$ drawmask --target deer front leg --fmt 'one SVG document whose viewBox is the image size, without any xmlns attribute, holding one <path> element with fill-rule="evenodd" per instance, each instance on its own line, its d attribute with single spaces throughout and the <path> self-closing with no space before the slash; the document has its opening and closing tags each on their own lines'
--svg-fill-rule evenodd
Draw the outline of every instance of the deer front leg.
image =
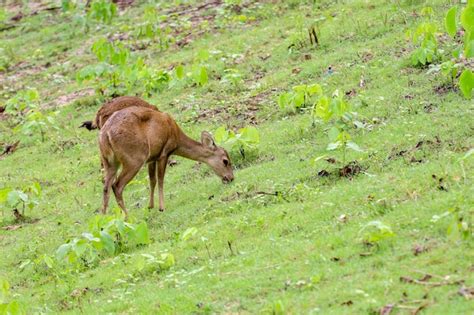
<svg viewBox="0 0 474 315">
<path fill-rule="evenodd" d="M 164 201 L 164 179 L 168 158 L 168 156 L 163 156 L 165 157 L 160 157 L 158 161 L 158 178 L 159 198 L 159 208 L 160 212 L 165 210 Z"/>
<path fill-rule="evenodd" d="M 156 170 L 157 162 L 153 161 L 148 164 L 148 169 L 150 185 L 150 194 L 149 207 L 150 209 L 154 208 L 154 193 L 157 181 L 157 177 Z"/>
</svg>

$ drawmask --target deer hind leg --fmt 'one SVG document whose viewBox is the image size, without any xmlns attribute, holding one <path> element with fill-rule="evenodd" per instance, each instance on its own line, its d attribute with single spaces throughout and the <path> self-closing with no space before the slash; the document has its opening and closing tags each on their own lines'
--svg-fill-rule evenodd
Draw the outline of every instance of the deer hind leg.
<svg viewBox="0 0 474 315">
<path fill-rule="evenodd" d="M 149 207 L 150 209 L 154 208 L 154 193 L 157 181 L 157 177 L 156 170 L 157 162 L 153 161 L 148 164 L 148 170 L 150 185 L 150 196 Z"/>
<path fill-rule="evenodd" d="M 117 163 L 109 163 L 106 158 L 102 158 L 101 160 L 105 173 L 104 181 L 103 198 L 103 203 L 102 214 L 106 214 L 107 209 L 109 201 L 110 193 L 110 189 L 112 186 L 115 180 L 116 172 L 117 174 L 118 167 Z"/>
<path fill-rule="evenodd" d="M 168 156 L 163 156 L 165 157 L 160 157 L 157 164 L 158 164 L 158 176 L 159 196 L 159 208 L 160 212 L 165 210 L 164 201 L 164 177 L 166 169 L 168 158 Z"/>
<path fill-rule="evenodd" d="M 112 186 L 117 202 L 120 207 L 124 212 L 127 218 L 128 212 L 125 206 L 123 199 L 123 191 L 126 185 L 131 181 L 141 168 L 142 164 L 137 162 L 133 163 L 127 162 L 128 163 L 123 163 L 121 172 L 114 184 Z"/>
</svg>

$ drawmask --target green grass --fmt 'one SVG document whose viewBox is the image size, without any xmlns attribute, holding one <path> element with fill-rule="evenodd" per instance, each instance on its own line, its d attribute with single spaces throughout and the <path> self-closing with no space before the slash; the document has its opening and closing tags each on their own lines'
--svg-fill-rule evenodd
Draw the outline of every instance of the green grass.
<svg viewBox="0 0 474 315">
<path fill-rule="evenodd" d="M 16 55 L 8 72 L 1 72 L 0 102 L 6 101 L 22 88 L 38 88 L 42 102 L 61 112 L 57 118 L 59 130 L 51 130 L 43 144 L 37 135 L 27 136 L 14 132 L 8 119 L 0 119 L 0 145 L 22 140 L 17 151 L 0 159 L 0 187 L 20 188 L 38 181 L 44 190 L 38 205 L 24 214 L 36 223 L 16 223 L 9 207 L 1 206 L 0 226 L 23 225 L 17 230 L 0 229 L 0 276 L 11 284 L 12 297 L 26 307 L 29 313 L 259 313 L 283 313 L 375 314 L 386 305 L 394 304 L 394 312 L 406 313 L 421 308 L 425 314 L 467 314 L 474 308 L 473 302 L 457 293 L 461 287 L 474 287 L 472 233 L 466 241 L 447 234 L 452 215 L 433 222 L 432 218 L 454 208 L 464 212 L 466 221 L 473 224 L 473 157 L 461 160 L 474 144 L 473 103 L 454 90 L 438 96 L 433 89 L 443 83 L 441 76 L 427 75 L 426 70 L 409 67 L 410 42 L 405 40 L 405 32 L 421 21 L 414 13 L 426 5 L 434 7 L 434 20 L 442 31 L 444 14 L 450 6 L 443 1 L 321 1 L 319 6 L 309 1 L 264 2 L 242 13 L 256 18 L 248 23 L 229 23 L 226 27 L 196 36 L 189 45 L 161 51 L 157 45 L 133 52 L 151 66 L 164 70 L 179 63 L 191 64 L 200 49 L 219 51 L 208 62 L 211 82 L 203 87 L 178 85 L 152 95 L 148 100 L 173 116 L 185 131 L 197 139 L 202 130 L 214 131 L 223 124 L 230 129 L 249 125 L 247 107 L 254 106 L 261 140 L 257 158 L 237 163 L 234 183 L 224 186 L 204 165 L 196 167 L 194 162 L 178 158 L 178 166 L 168 169 L 165 184 L 166 211 L 148 210 L 148 178 L 144 169 L 124 191 L 132 220 L 147 222 L 152 241 L 149 245 L 133 248 L 115 257 L 104 255 L 99 265 L 76 272 L 57 274 L 42 263 L 19 268 L 23 262 L 54 254 L 60 245 L 90 229 L 88 223 L 101 206 L 102 185 L 96 133 L 77 128 L 83 120 L 91 120 L 102 101 L 91 96 L 57 105 L 56 98 L 91 86 L 74 81 L 77 70 L 96 61 L 88 48 L 96 39 L 132 28 L 141 18 L 145 1 L 138 1 L 107 26 L 93 26 L 87 34 L 79 26 L 71 28 L 72 16 L 44 11 L 21 20 L 15 28 L 0 33 L 1 46 L 11 46 Z M 278 108 L 275 97 L 297 84 L 320 83 L 327 92 L 356 90 L 357 94 L 350 101 L 369 128 L 353 131 L 354 139 L 366 153 L 349 153 L 348 160 L 357 160 L 366 170 L 351 179 L 336 176 L 318 177 L 319 170 L 335 171 L 335 166 L 322 161 L 314 166 L 313 159 L 324 154 L 341 160 L 340 154 L 326 151 L 328 141 L 323 123 L 312 127 L 309 113 L 287 115 Z M 319 25 L 320 47 L 288 53 L 289 37 L 299 30 L 297 20 L 306 25 L 322 15 L 328 19 Z M 138 272 L 134 259 L 142 254 L 158 254 L 172 252 L 177 262 L 170 270 Z M 389 226 L 396 235 L 373 246 L 364 245 L 362 227 L 375 219 Z M 226 68 L 236 68 L 245 78 L 239 90 L 218 81 Z M 427 283 L 445 283 L 435 286 L 402 282 L 401 277 L 420 279 L 427 273 L 434 277 Z M 179 236 L 191 226 L 197 228 L 197 234 L 184 242 Z M 216 115 L 198 118 L 205 109 Z M 217 18 L 228 12 L 218 9 Z M 439 178 L 443 178 L 444 190 L 440 189 Z M 425 249 L 415 256 L 416 247 Z M 26 62 L 26 70 L 16 65 Z M 366 86 L 358 86 L 362 76 Z M 329 65 L 335 72 L 327 75 Z M 279 196 L 261 194 L 279 192 Z M 114 199 L 110 205 L 117 210 Z"/>
</svg>

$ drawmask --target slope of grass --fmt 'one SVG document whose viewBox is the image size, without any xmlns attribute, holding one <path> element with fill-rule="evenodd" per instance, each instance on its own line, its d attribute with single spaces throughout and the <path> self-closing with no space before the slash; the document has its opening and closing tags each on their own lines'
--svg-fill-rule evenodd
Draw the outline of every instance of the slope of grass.
<svg viewBox="0 0 474 315">
<path fill-rule="evenodd" d="M 23 18 L 15 28 L 0 33 L 1 44 L 15 51 L 9 71 L 2 73 L 2 101 L 6 101 L 20 90 L 35 87 L 40 93 L 42 106 L 59 111 L 57 118 L 58 130 L 48 130 L 46 142 L 14 131 L 9 117 L 0 119 L 1 144 L 22 140 L 18 150 L 0 159 L 0 187 L 22 188 L 38 181 L 44 189 L 38 205 L 24 213 L 30 221 L 16 223 L 11 209 L 2 204 L 0 239 L 0 276 L 10 282 L 14 298 L 31 312 L 105 313 L 109 312 L 132 313 L 378 313 L 384 306 L 400 313 L 419 310 L 432 314 L 463 314 L 473 310 L 472 300 L 458 291 L 474 287 L 472 234 L 465 240 L 446 232 L 456 219 L 454 214 L 432 219 L 448 211 L 462 214 L 464 222 L 472 224 L 474 198 L 472 157 L 462 159 L 473 144 L 473 103 L 462 98 L 457 90 L 438 95 L 433 89 L 443 83 L 443 78 L 409 66 L 410 43 L 405 40 L 405 32 L 419 23 L 424 1 L 361 1 L 291 1 L 255 3 L 240 13 L 254 18 L 238 23 L 238 14 L 222 5 L 204 10 L 225 26 L 194 35 L 190 44 L 161 51 L 157 44 L 131 54 L 142 57 L 149 66 L 165 70 L 180 63 L 190 65 L 201 50 L 209 50 L 210 83 L 202 87 L 178 83 L 152 95 L 146 99 L 174 116 L 184 130 L 196 139 L 202 130 L 215 131 L 221 124 L 233 129 L 255 123 L 261 138 L 257 156 L 241 162 L 236 151 L 231 154 L 236 161 L 235 182 L 225 186 L 203 165 L 178 158 L 178 166 L 168 169 L 164 187 L 168 211 L 147 210 L 148 182 L 145 170 L 124 190 L 132 221 L 146 220 L 152 242 L 115 256 L 104 255 L 98 265 L 72 272 L 61 264 L 51 270 L 41 259 L 46 255 L 54 256 L 57 247 L 89 230 L 89 222 L 99 209 L 103 195 L 96 133 L 76 128 L 82 121 L 91 119 L 104 99 L 92 93 L 58 102 L 61 96 L 94 87 L 75 82 L 76 71 L 96 61 L 89 48 L 96 39 L 129 32 L 141 20 L 145 4 L 139 1 L 122 11 L 111 25 L 92 24 L 90 31 L 85 33 L 70 15 L 45 11 Z M 340 153 L 327 152 L 327 127 L 320 122 L 313 127 L 308 113 L 288 114 L 278 108 L 276 97 L 296 84 L 320 83 L 328 93 L 356 91 L 347 97 L 368 127 L 354 131 L 354 139 L 366 152 L 349 152 L 348 161 L 356 160 L 364 170 L 352 178 L 338 177 L 335 165 L 314 158 L 323 155 L 340 160 Z M 291 38 L 304 27 L 322 16 L 326 19 L 317 26 L 321 46 L 288 52 Z M 173 254 L 177 263 L 168 270 L 141 270 L 135 261 L 143 254 L 158 256 L 164 252 Z M 368 222 L 380 221 L 395 234 L 373 245 L 363 241 Z M 221 80 L 225 69 L 238 69 L 244 81 L 237 88 Z M 449 7 L 442 0 L 428 2 L 434 9 L 434 21 L 442 29 L 442 17 Z M 197 233 L 183 241 L 183 232 L 194 227 Z M 174 10 L 172 5 L 157 4 L 161 11 Z M 322 169 L 329 171 L 331 176 L 317 176 Z M 133 47 L 133 39 L 123 40 L 126 46 Z M 198 3 L 183 1 L 193 9 Z M 418 283 L 409 281 L 426 278 Z"/>
</svg>

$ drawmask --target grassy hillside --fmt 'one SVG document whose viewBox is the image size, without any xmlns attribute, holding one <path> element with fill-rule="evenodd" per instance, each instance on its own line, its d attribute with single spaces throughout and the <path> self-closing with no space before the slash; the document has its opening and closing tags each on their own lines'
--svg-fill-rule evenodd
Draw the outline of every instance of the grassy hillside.
<svg viewBox="0 0 474 315">
<path fill-rule="evenodd" d="M 419 314 L 469 314 L 474 308 L 473 187 L 474 157 L 467 152 L 474 147 L 473 103 L 431 66 L 414 67 L 410 58 L 417 46 L 405 34 L 427 20 L 437 27 L 438 56 L 435 65 L 449 59 L 457 43 L 444 32 L 444 15 L 457 1 L 386 0 L 320 1 L 136 1 L 121 1 L 111 23 L 95 19 L 81 4 L 64 11 L 59 2 L 7 2 L 1 10 L 0 105 L 8 110 L 0 114 L 0 144 L 5 151 L 0 158 L 0 278 L 11 285 L 0 297 L 0 302 L 30 313 L 226 313 Z M 145 167 L 124 191 L 133 226 L 146 223 L 150 241 L 137 245 L 117 237 L 113 254 L 101 249 L 70 263 L 58 257 L 56 249 L 88 232 L 100 233 L 102 182 L 96 132 L 77 128 L 83 121 L 92 119 L 104 100 L 123 94 L 140 96 L 162 110 L 171 113 L 184 131 L 197 140 L 204 129 L 214 133 L 222 126 L 233 131 L 252 126 L 258 130 L 260 141 L 255 149 L 245 148 L 245 158 L 236 147 L 226 144 L 235 165 L 233 184 L 223 185 L 207 166 L 177 157 L 177 166 L 168 168 L 165 183 L 166 212 L 148 208 L 148 177 Z M 279 96 L 298 85 L 319 84 L 329 99 L 336 90 L 356 114 L 357 124 L 349 123 L 348 131 L 362 151 L 347 150 L 344 162 L 342 150 L 327 151 L 332 124 L 311 115 L 311 106 L 279 108 Z M 129 54 L 124 64 L 109 62 L 103 69 L 124 69 L 114 88 L 110 76 L 86 78 L 100 61 L 90 48 L 102 38 Z M 155 27 L 153 37 L 139 37 L 138 30 L 148 23 Z M 123 218 L 112 196 L 109 220 Z M 310 43 L 307 33 L 314 27 L 319 44 Z M 130 79 L 139 73 L 146 78 L 136 82 Z M 138 58 L 146 64 L 136 72 Z M 473 69 L 468 59 L 463 66 Z"/>
</svg>

